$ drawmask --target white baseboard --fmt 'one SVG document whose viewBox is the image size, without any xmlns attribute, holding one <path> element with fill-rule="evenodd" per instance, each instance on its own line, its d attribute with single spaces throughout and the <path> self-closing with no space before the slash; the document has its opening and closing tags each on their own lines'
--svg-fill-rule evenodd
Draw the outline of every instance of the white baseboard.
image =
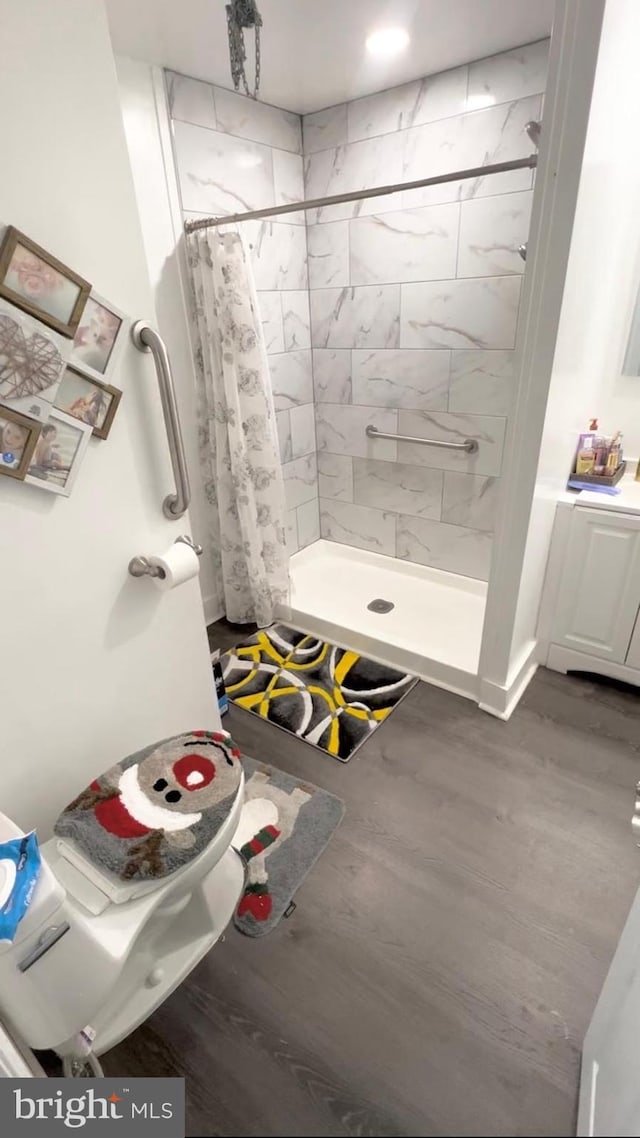
<svg viewBox="0 0 640 1138">
<path fill-rule="evenodd" d="M 479 708 L 505 721 L 509 719 L 538 668 L 537 640 L 530 640 L 521 653 L 520 657 L 512 667 L 506 683 L 502 685 L 487 679 L 480 679 L 480 691 Z"/>
<path fill-rule="evenodd" d="M 225 614 L 224 609 L 221 605 L 219 598 L 216 596 L 203 597 L 203 604 L 206 624 L 207 626 L 223 618 Z"/>
<path fill-rule="evenodd" d="M 640 671 L 627 665 L 570 649 L 556 644 L 551 644 L 545 666 L 563 673 L 570 671 L 581 671 L 599 674 L 626 682 L 640 687 Z"/>
</svg>

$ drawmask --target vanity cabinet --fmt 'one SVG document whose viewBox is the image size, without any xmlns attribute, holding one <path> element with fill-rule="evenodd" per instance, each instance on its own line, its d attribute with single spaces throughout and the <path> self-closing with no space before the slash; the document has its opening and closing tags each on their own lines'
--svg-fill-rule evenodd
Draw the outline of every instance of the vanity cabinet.
<svg viewBox="0 0 640 1138">
<path fill-rule="evenodd" d="M 548 585 L 553 594 L 549 607 L 551 615 L 548 637 L 547 665 L 560 671 L 576 670 L 602 672 L 640 685 L 640 515 L 601 508 L 590 508 L 577 504 L 559 508 L 551 554 Z"/>
</svg>

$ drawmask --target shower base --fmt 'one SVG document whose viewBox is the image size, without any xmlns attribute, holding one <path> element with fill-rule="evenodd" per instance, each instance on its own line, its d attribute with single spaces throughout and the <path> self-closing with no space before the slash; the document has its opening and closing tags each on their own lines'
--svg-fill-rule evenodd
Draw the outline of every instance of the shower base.
<svg viewBox="0 0 640 1138">
<path fill-rule="evenodd" d="M 478 666 L 487 591 L 487 583 L 320 539 L 291 557 L 291 609 L 280 616 L 305 631 L 417 675 L 427 681 L 473 699 L 478 699 Z M 382 606 L 369 607 L 374 600 L 392 603 L 389 611 L 375 611 Z"/>
</svg>

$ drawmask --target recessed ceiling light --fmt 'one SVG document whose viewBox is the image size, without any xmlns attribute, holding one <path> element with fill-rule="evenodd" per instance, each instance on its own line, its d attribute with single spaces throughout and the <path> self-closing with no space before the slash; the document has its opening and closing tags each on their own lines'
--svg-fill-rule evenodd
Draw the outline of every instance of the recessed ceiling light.
<svg viewBox="0 0 640 1138">
<path fill-rule="evenodd" d="M 466 101 L 466 109 L 470 111 L 481 109 L 494 105 L 496 101 L 495 96 L 487 93 L 478 93 L 480 94 L 470 95 Z"/>
<path fill-rule="evenodd" d="M 380 57 L 390 57 L 397 54 L 406 49 L 410 41 L 410 36 L 406 30 L 398 27 L 392 27 L 379 29 L 367 36 L 366 46 L 369 53 Z"/>
</svg>

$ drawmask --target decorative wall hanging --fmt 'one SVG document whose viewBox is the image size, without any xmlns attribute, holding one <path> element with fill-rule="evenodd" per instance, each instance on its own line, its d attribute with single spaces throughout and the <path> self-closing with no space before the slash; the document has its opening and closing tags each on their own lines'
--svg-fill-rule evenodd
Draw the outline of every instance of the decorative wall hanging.
<svg viewBox="0 0 640 1138">
<path fill-rule="evenodd" d="M 41 429 L 41 425 L 28 417 L 0 406 L 0 475 L 5 475 L 22 481 L 26 476 Z"/>
<path fill-rule="evenodd" d="M 235 91 L 239 90 L 241 81 L 247 97 L 256 99 L 259 91 L 261 62 L 260 31 L 263 22 L 255 0 L 230 0 L 226 7 L 231 74 Z M 244 28 L 254 28 L 255 36 L 255 70 L 254 91 L 250 90 L 245 70 L 246 52 L 244 33 Z"/>
<path fill-rule="evenodd" d="M 48 325 L 64 336 L 73 338 L 83 312 L 91 287 L 89 283 L 13 226 L 7 226 L 0 250 L 0 295 Z"/>
<path fill-rule="evenodd" d="M 96 379 L 104 381 L 113 371 L 118 354 L 125 339 L 124 331 L 126 322 L 124 315 L 109 302 L 93 292 L 88 299 L 75 335 L 70 357 L 70 362 L 77 368 Z"/>
<path fill-rule="evenodd" d="M 91 427 L 56 409 L 52 409 L 48 422 L 43 425 L 33 453 L 25 481 L 30 484 L 60 495 L 69 496 L 91 436 Z"/>
<path fill-rule="evenodd" d="M 7 406 L 13 411 L 44 421 L 48 418 L 65 366 L 65 355 L 68 350 L 68 342 L 36 321 L 25 315 L 12 306 L 0 300 L 0 404 Z"/>
<path fill-rule="evenodd" d="M 56 400 L 56 407 L 79 421 L 91 426 L 93 435 L 100 439 L 107 439 L 122 393 L 114 387 L 100 382 L 68 365 L 65 371 Z"/>
</svg>

